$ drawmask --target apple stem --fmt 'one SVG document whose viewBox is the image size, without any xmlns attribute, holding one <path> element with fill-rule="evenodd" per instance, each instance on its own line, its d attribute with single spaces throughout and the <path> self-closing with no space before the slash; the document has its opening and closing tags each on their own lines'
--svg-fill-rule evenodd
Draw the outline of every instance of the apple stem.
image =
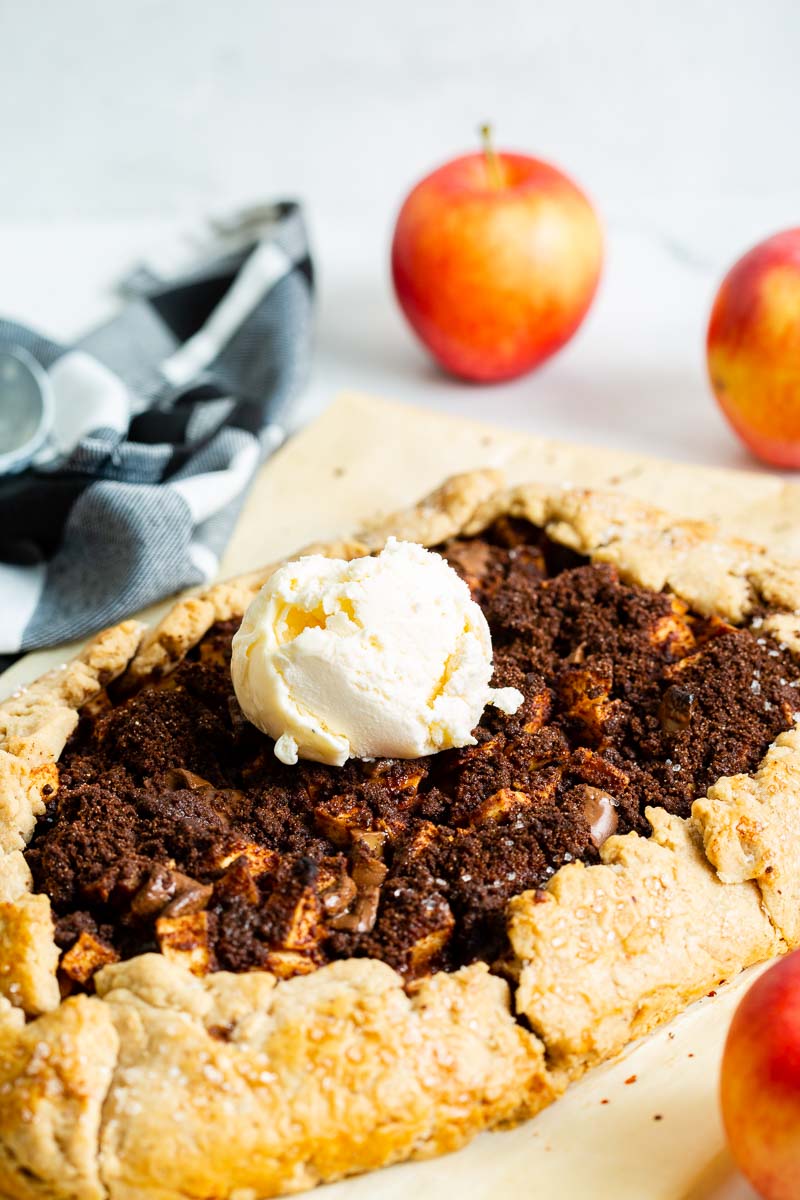
<svg viewBox="0 0 800 1200">
<path fill-rule="evenodd" d="M 499 160 L 493 145 L 491 124 L 487 122 L 478 127 L 482 141 L 488 175 L 491 186 L 498 189 L 503 186 L 503 178 Z"/>
</svg>

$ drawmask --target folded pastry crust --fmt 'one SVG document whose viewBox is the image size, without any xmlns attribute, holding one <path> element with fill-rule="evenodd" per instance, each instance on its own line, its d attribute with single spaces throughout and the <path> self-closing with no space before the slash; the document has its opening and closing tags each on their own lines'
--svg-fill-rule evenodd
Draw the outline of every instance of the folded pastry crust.
<svg viewBox="0 0 800 1200">
<path fill-rule="evenodd" d="M 480 964 L 432 976 L 409 998 L 397 973 L 380 961 L 351 958 L 281 982 L 265 972 L 196 976 L 158 954 L 147 954 L 100 970 L 94 995 L 60 999 L 50 900 L 34 893 L 22 850 L 58 781 L 57 761 L 82 707 L 113 678 L 130 687 L 170 672 L 215 622 L 240 615 L 273 568 L 269 567 L 181 600 L 151 632 L 131 620 L 97 636 L 74 662 L 45 676 L 0 705 L 0 1194 L 17 1199 L 160 1200 L 209 1196 L 248 1200 L 291 1192 L 389 1163 L 453 1150 L 480 1130 L 529 1117 L 557 1097 L 569 1079 L 623 1047 L 744 967 L 800 944 L 800 730 L 780 735 L 754 775 L 721 779 L 696 801 L 689 821 L 649 808 L 653 837 L 613 836 L 604 844 L 599 866 L 562 866 L 544 891 L 521 893 L 509 905 L 508 983 Z M 526 517 L 560 543 L 617 568 L 625 581 L 678 594 L 697 611 L 740 622 L 769 605 L 762 630 L 800 652 L 800 569 L 749 543 L 721 537 L 714 525 L 677 519 L 621 495 L 529 486 L 506 489 L 497 472 L 479 471 L 453 478 L 416 507 L 388 518 L 354 539 L 304 550 L 352 559 L 380 548 L 390 534 L 432 546 L 459 534 L 478 534 L 502 513 Z"/>
</svg>

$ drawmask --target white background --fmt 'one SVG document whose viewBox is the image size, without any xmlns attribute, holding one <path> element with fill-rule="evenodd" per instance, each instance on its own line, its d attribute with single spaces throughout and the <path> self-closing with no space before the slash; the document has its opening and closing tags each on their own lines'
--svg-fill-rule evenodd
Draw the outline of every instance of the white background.
<svg viewBox="0 0 800 1200">
<path fill-rule="evenodd" d="M 297 195 L 306 202 L 319 274 L 318 353 L 304 411 L 319 409 L 340 387 L 355 387 L 554 435 L 712 463 L 754 466 L 718 415 L 704 376 L 703 337 L 710 302 L 721 273 L 749 244 L 782 227 L 800 223 L 800 157 L 798 151 L 800 7 L 796 0 L 514 0 L 387 3 L 383 0 L 132 0 L 126 4 L 84 0 L 0 0 L 2 155 L 0 162 L 0 310 L 67 337 L 107 311 L 103 287 L 164 229 L 208 211 L 268 196 Z M 404 325 L 392 298 L 385 260 L 393 219 L 404 193 L 428 168 L 474 145 L 477 122 L 493 119 L 501 145 L 530 151 L 563 165 L 589 191 L 602 213 L 609 238 L 606 271 L 598 301 L 580 335 L 555 361 L 522 381 L 489 389 L 460 385 L 433 371 Z"/>
</svg>

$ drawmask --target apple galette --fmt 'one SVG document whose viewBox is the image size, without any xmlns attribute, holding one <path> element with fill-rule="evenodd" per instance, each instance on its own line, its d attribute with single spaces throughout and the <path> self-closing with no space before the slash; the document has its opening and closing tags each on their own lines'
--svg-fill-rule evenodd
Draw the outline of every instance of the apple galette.
<svg viewBox="0 0 800 1200">
<path fill-rule="evenodd" d="M 400 1160 L 453 1150 L 482 1129 L 527 1118 L 555 1099 L 568 1082 L 738 971 L 800 943 L 800 616 L 800 569 L 696 522 L 681 521 L 621 496 L 528 486 L 507 490 L 492 471 L 453 478 L 429 499 L 356 539 L 315 550 L 347 561 L 378 552 L 390 535 L 435 548 L 465 581 L 492 631 L 494 687 L 522 693 L 516 710 L 486 707 L 470 744 L 414 758 L 351 758 L 342 766 L 276 759 L 273 741 L 246 719 L 231 682 L 231 641 L 269 569 L 179 602 L 156 630 L 127 622 L 98 636 L 75 661 L 6 701 L 0 718 L 0 1193 L 14 1198 L 258 1200 Z"/>
</svg>

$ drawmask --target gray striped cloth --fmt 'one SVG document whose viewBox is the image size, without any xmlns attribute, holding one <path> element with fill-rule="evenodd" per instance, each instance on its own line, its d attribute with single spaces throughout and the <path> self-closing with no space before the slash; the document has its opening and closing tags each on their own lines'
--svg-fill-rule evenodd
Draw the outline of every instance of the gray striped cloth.
<svg viewBox="0 0 800 1200">
<path fill-rule="evenodd" d="M 212 579 L 260 460 L 282 442 L 310 363 L 313 274 L 302 215 L 297 203 L 281 201 L 206 223 L 178 244 L 168 245 L 122 283 L 127 300 L 119 315 L 72 346 L 61 345 L 13 321 L 0 319 L 0 349 L 23 347 L 47 373 L 53 400 L 54 425 L 48 447 L 25 472 L 0 479 L 0 668 L 22 652 L 83 637 L 172 592 Z"/>
</svg>

